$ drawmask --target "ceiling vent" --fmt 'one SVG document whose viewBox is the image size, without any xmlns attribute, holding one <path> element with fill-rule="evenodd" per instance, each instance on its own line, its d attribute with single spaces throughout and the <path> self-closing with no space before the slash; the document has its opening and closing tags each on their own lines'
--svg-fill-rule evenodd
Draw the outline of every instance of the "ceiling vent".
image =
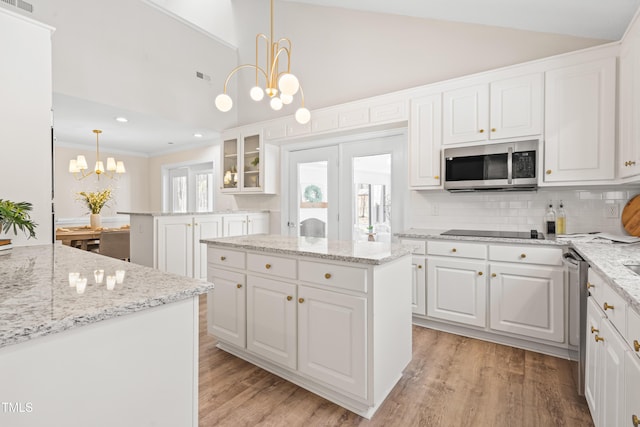
<svg viewBox="0 0 640 427">
<path fill-rule="evenodd" d="M 22 0 L 0 0 L 0 2 L 16 7 L 30 13 L 33 13 L 33 5 L 30 3 L 26 2 Z"/>
<path fill-rule="evenodd" d="M 0 0 L 2 2 L 8 4 L 12 6 L 16 6 L 16 0 Z"/>
</svg>

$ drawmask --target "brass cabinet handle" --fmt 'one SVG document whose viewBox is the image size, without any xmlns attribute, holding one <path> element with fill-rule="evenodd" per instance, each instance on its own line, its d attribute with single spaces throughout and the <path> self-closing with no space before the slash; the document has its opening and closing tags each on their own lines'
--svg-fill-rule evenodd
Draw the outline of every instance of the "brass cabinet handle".
<svg viewBox="0 0 640 427">
<path fill-rule="evenodd" d="M 325 279 L 330 279 L 332 277 L 330 273 L 327 273 L 324 275 Z"/>
<path fill-rule="evenodd" d="M 521 260 L 522 259 L 526 258 L 526 254 L 524 253 L 523 252 L 520 256 Z"/>
<path fill-rule="evenodd" d="M 226 257 L 225 256 L 221 256 L 220 259 L 221 261 L 225 261 L 226 259 Z"/>
<path fill-rule="evenodd" d="M 599 335 L 595 335 L 595 340 L 596 342 L 600 341 L 604 342 L 604 338 L 600 337 Z"/>
<path fill-rule="evenodd" d="M 491 276 L 492 277 L 494 278 L 497 277 L 496 273 L 492 273 Z"/>
<path fill-rule="evenodd" d="M 187 227 L 191 227 L 192 224 L 187 224 L 186 223 Z"/>
<path fill-rule="evenodd" d="M 479 273 L 478 271 L 478 276 L 482 276 L 483 274 L 483 273 L 481 270 Z"/>
<path fill-rule="evenodd" d="M 265 263 L 265 268 L 268 269 L 272 268 L 271 267 L 271 264 L 267 263 L 266 265 Z"/>
<path fill-rule="evenodd" d="M 480 133 L 484 133 L 484 129 L 480 129 L 479 132 Z"/>
<path fill-rule="evenodd" d="M 629 166 L 630 161 L 629 163 L 629 161 L 625 161 L 624 164 L 624 166 Z"/>
<path fill-rule="evenodd" d="M 439 175 L 435 175 L 434 178 L 435 179 L 439 179 L 440 178 Z"/>
<path fill-rule="evenodd" d="M 612 309 L 613 311 L 614 307 L 613 305 L 609 305 L 609 304 L 605 302 L 603 305 L 604 310 L 606 311 L 608 309 Z"/>
<path fill-rule="evenodd" d="M 638 340 L 634 340 L 633 344 L 634 348 L 634 349 L 636 352 L 640 352 L 640 342 Z"/>
<path fill-rule="evenodd" d="M 491 132 L 496 132 L 496 128 L 491 128 Z"/>
<path fill-rule="evenodd" d="M 586 284 L 587 289 L 593 288 L 596 286 L 594 285 L 589 282 L 587 282 L 587 286 Z"/>
<path fill-rule="evenodd" d="M 592 334 L 596 332 L 599 332 L 599 329 L 594 328 L 596 327 L 591 326 L 591 332 Z"/>
<path fill-rule="evenodd" d="M 457 250 L 456 248 L 452 248 L 452 250 L 450 250 L 454 253 L 458 251 Z"/>
<path fill-rule="evenodd" d="M 236 285 L 238 289 L 242 288 L 242 284 L 238 284 Z"/>
<path fill-rule="evenodd" d="M 418 265 L 417 267 L 418 269 L 422 269 L 422 265 Z"/>
<path fill-rule="evenodd" d="M 304 298 L 299 298 L 298 301 L 300 303 L 304 303 Z"/>
<path fill-rule="evenodd" d="M 549 169 L 550 170 L 546 170 L 546 174 L 549 175 L 553 172 Z"/>
<path fill-rule="evenodd" d="M 636 162 L 634 161 L 630 161 L 629 164 L 631 166 L 635 166 L 636 164 Z"/>
<path fill-rule="evenodd" d="M 288 296 L 286 297 L 287 301 L 291 301 L 293 297 L 292 296 Z"/>
<path fill-rule="evenodd" d="M 634 414 L 633 416 L 632 414 L 632 423 L 634 427 L 638 427 L 640 424 L 640 418 L 638 418 L 638 416 Z"/>
<path fill-rule="evenodd" d="M 198 226 L 199 224 L 198 223 L 194 223 L 194 226 Z"/>
</svg>

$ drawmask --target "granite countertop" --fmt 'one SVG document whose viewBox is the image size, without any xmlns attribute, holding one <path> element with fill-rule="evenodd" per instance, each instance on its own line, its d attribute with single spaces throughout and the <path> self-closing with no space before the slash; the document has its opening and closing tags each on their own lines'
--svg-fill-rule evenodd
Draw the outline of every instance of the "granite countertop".
<svg viewBox="0 0 640 427">
<path fill-rule="evenodd" d="M 0 252 L 0 347 L 6 346 L 85 325 L 189 298 L 204 293 L 213 288 L 214 284 L 162 272 L 154 269 L 61 245 L 60 244 L 16 247 L 10 250 Z M 124 271 L 124 280 L 110 291 L 106 286 L 107 276 L 115 275 L 117 270 Z M 73 271 L 88 279 L 82 293 L 82 285 L 70 286 L 69 275 Z M 103 284 L 95 284 L 94 270 L 104 270 Z"/>
<path fill-rule="evenodd" d="M 202 212 L 183 212 L 179 213 L 167 212 L 156 211 L 140 212 L 117 212 L 117 214 L 126 215 L 158 216 L 166 216 L 205 215 L 211 215 L 218 214 L 216 215 L 227 214 L 238 214 L 261 213 L 266 213 L 271 212 L 268 210 L 220 210 L 222 211 Z"/>
<path fill-rule="evenodd" d="M 377 265 L 386 263 L 410 254 L 410 249 L 402 245 L 379 242 L 360 242 L 333 240 L 324 238 L 306 237 L 293 237 L 277 235 L 252 235 L 247 236 L 207 239 L 202 239 L 200 243 L 204 243 L 238 249 L 260 251 L 278 254 L 306 256 L 330 260 L 366 264 Z"/>
<path fill-rule="evenodd" d="M 440 234 L 447 230 L 425 229 L 409 229 L 393 235 L 399 238 L 412 239 L 431 239 L 465 241 L 474 241 L 478 242 L 499 243 L 524 244 L 535 245 L 558 246 L 565 246 L 569 245 L 570 241 L 558 239 L 559 240 L 551 239 L 526 239 L 510 238 L 488 237 L 466 236 L 458 236 L 442 235 Z"/>
<path fill-rule="evenodd" d="M 614 243 L 616 244 L 572 242 L 572 246 L 583 256 L 590 266 L 607 278 L 613 289 L 633 308 L 640 314 L 640 276 L 634 273 L 623 265 L 628 264 L 640 264 L 640 243 L 630 244 Z"/>
</svg>

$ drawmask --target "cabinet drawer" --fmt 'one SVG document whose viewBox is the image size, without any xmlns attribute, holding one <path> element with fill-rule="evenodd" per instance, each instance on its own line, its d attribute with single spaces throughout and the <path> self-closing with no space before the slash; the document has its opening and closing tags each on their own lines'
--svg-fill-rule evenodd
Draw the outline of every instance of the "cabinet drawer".
<svg viewBox="0 0 640 427">
<path fill-rule="evenodd" d="M 239 288 L 245 285 L 246 280 L 245 278 L 245 274 L 219 269 L 214 266 L 209 266 L 207 274 L 208 281 L 212 282 L 215 286 L 216 279 L 219 279 L 235 283 Z"/>
<path fill-rule="evenodd" d="M 467 243 L 456 241 L 429 241 L 427 244 L 427 253 L 430 255 L 438 255 L 455 257 L 466 258 L 486 259 L 487 255 L 487 248 L 485 244 Z"/>
<path fill-rule="evenodd" d="M 489 259 L 493 261 L 501 261 L 514 263 L 531 264 L 541 264 L 558 266 L 562 266 L 562 254 L 563 250 L 561 248 L 535 247 L 530 245 L 524 246 L 505 246 L 491 245 L 489 248 Z"/>
<path fill-rule="evenodd" d="M 299 261 L 300 273 L 300 280 L 312 283 L 362 292 L 367 292 L 367 269 L 339 265 L 305 261 Z"/>
<path fill-rule="evenodd" d="M 255 272 L 292 279 L 296 279 L 297 275 L 296 263 L 295 259 L 281 257 L 270 255 L 247 253 L 247 269 Z"/>
<path fill-rule="evenodd" d="M 630 307 L 628 307 L 627 312 L 627 340 L 633 351 L 640 358 L 640 315 L 634 310 Z"/>
<path fill-rule="evenodd" d="M 420 240 L 416 240 L 402 239 L 400 244 L 410 247 L 413 254 L 417 254 L 422 255 L 426 254 L 426 248 L 425 241 Z"/>
<path fill-rule="evenodd" d="M 213 264 L 230 268 L 245 269 L 245 253 L 224 248 L 208 246 L 207 255 L 207 262 Z"/>
<path fill-rule="evenodd" d="M 588 271 L 588 276 L 587 287 L 590 294 L 593 298 L 596 304 L 601 307 L 602 299 L 604 294 L 605 282 L 603 278 L 596 272 L 590 267 Z"/>
<path fill-rule="evenodd" d="M 607 284 L 605 284 L 601 303 L 599 304 L 610 321 L 622 336 L 626 336 L 626 327 L 627 305 L 623 298 L 618 294 Z"/>
</svg>

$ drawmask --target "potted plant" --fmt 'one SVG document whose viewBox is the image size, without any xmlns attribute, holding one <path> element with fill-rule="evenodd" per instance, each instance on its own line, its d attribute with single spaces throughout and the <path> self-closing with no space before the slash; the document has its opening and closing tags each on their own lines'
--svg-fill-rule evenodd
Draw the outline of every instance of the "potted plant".
<svg viewBox="0 0 640 427">
<path fill-rule="evenodd" d="M 375 241 L 375 234 L 373 230 L 374 229 L 373 225 L 371 225 L 367 227 L 368 241 Z"/>
<path fill-rule="evenodd" d="M 30 219 L 30 212 L 32 209 L 32 204 L 28 202 L 14 202 L 7 200 L 0 199 L 0 233 L 7 233 L 12 230 L 13 234 L 17 235 L 18 230 L 22 231 L 30 238 L 35 236 L 35 227 L 38 225 Z M 11 248 L 11 239 L 0 239 L 0 250 Z"/>
<path fill-rule="evenodd" d="M 112 195 L 111 189 L 105 189 L 105 190 L 93 192 L 79 192 L 78 195 L 80 196 L 79 200 L 83 201 L 86 205 L 90 212 L 90 224 L 92 229 L 96 229 L 101 227 L 101 220 L 100 213 L 103 207 L 107 205 Z"/>
</svg>

